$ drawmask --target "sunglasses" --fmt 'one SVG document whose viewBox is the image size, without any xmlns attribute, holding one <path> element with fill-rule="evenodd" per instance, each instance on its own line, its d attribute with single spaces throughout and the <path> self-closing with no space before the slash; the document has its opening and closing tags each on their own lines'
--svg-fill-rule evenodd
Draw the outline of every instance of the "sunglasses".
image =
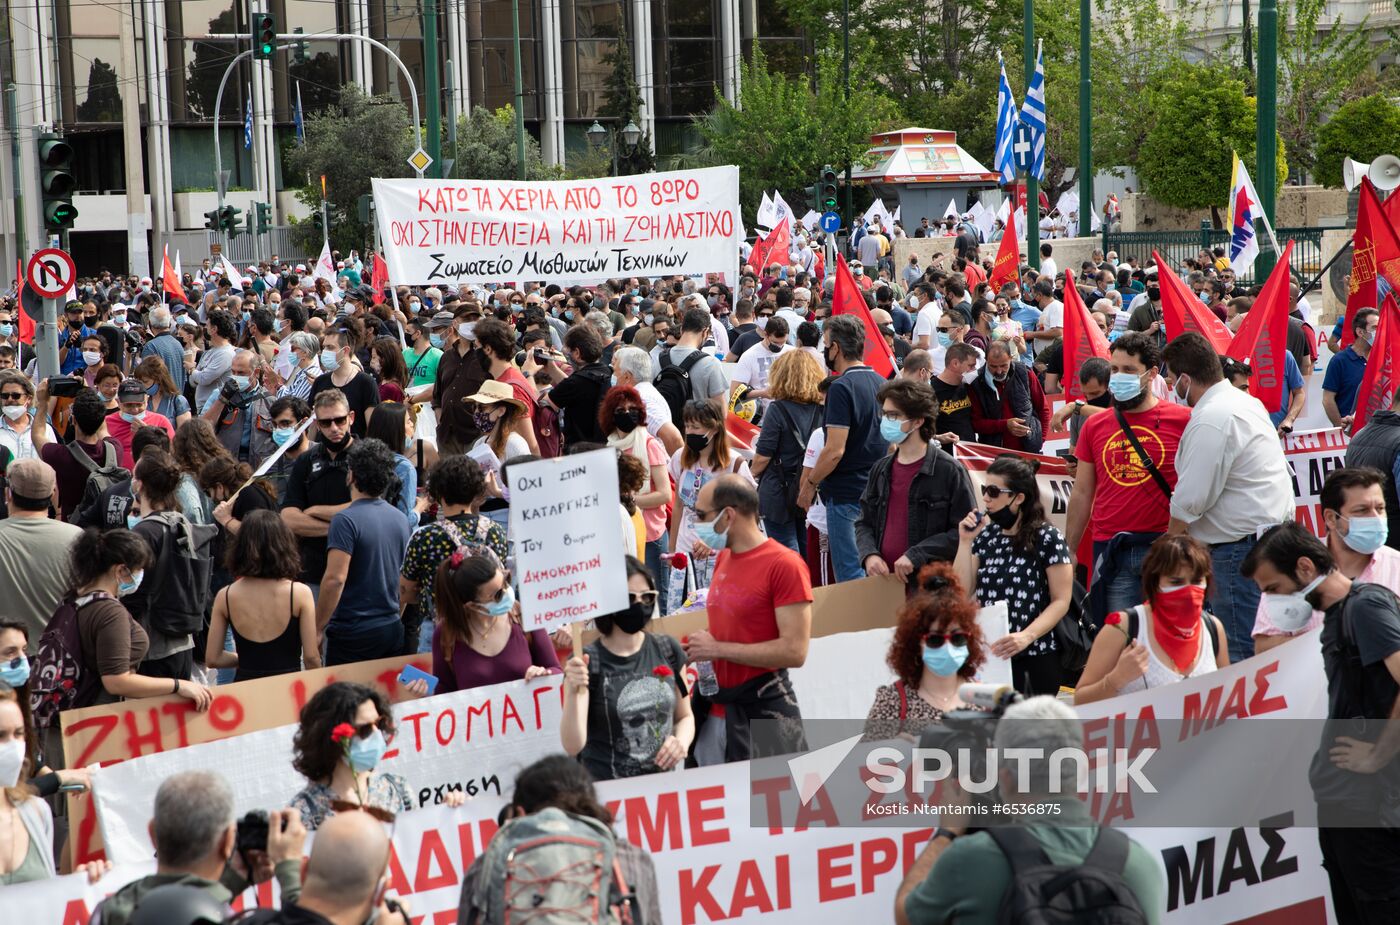
<svg viewBox="0 0 1400 925">
<path fill-rule="evenodd" d="M 349 414 L 324 418 L 317 418 L 316 422 L 320 427 L 339 426 L 343 426 L 349 421 Z"/>
<path fill-rule="evenodd" d="M 21 402 L 27 400 L 27 395 L 24 393 L 0 393 L 0 400 L 6 401 Z"/>
<path fill-rule="evenodd" d="M 643 592 L 630 592 L 630 597 L 631 603 L 638 604 L 642 604 L 648 607 L 654 606 L 659 595 L 656 590 L 650 590 Z"/>
<path fill-rule="evenodd" d="M 931 632 L 926 635 L 924 641 L 929 648 L 939 648 L 946 644 L 950 644 L 956 647 L 967 646 L 968 636 L 959 630 L 946 633 Z"/>
<path fill-rule="evenodd" d="M 511 587 L 511 573 L 507 570 L 503 570 L 504 579 L 501 588 L 496 591 L 492 596 L 485 601 L 477 601 L 478 604 L 493 603 L 500 603 L 505 597 Z"/>
<path fill-rule="evenodd" d="M 988 498 L 995 499 L 1005 495 L 1009 496 L 1015 493 L 1012 490 L 991 485 L 982 485 L 981 492 L 984 498 Z"/>
</svg>

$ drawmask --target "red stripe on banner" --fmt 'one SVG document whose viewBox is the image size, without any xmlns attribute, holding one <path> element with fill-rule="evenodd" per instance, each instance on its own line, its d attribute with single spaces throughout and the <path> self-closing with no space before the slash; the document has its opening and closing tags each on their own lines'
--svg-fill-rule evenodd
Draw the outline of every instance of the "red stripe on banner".
<svg viewBox="0 0 1400 925">
<path fill-rule="evenodd" d="M 1235 920 L 1229 925 L 1327 925 L 1328 919 L 1325 898 L 1320 896 L 1311 899 L 1242 919 Z"/>
</svg>

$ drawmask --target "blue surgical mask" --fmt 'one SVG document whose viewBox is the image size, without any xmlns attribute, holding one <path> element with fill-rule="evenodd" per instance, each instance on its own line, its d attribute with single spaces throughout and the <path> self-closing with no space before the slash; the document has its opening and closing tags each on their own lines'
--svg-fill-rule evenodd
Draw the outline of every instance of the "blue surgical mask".
<svg viewBox="0 0 1400 925">
<path fill-rule="evenodd" d="M 1342 539 L 1349 548 L 1363 555 L 1372 555 L 1388 541 L 1388 524 L 1385 516 L 1358 516 L 1348 518 L 1348 528 Z"/>
<path fill-rule="evenodd" d="M 377 728 L 366 738 L 361 738 L 357 736 L 352 740 L 348 752 L 348 762 L 353 772 L 373 771 L 383 757 L 387 749 L 388 745 L 381 730 Z"/>
<path fill-rule="evenodd" d="M 134 530 L 135 527 L 142 519 L 140 515 L 136 513 L 129 513 L 126 518 L 126 522 L 128 530 Z"/>
<path fill-rule="evenodd" d="M 613 374 L 610 378 L 610 387 L 617 387 L 618 381 L 616 374 Z"/>
<path fill-rule="evenodd" d="M 1109 389 L 1115 400 L 1122 402 L 1130 401 L 1139 396 L 1142 391 L 1142 383 L 1139 375 L 1125 372 L 1111 373 L 1109 381 Z"/>
<path fill-rule="evenodd" d="M 280 447 L 290 441 L 295 432 L 295 428 L 274 428 L 272 432 L 272 439 L 275 445 Z"/>
<path fill-rule="evenodd" d="M 955 674 L 964 664 L 968 656 L 968 646 L 954 646 L 950 642 L 936 648 L 932 648 L 925 644 L 922 648 L 922 656 L 925 666 L 935 674 L 941 677 L 947 677 Z"/>
<path fill-rule="evenodd" d="M 694 522 L 693 527 L 698 539 L 711 550 L 718 551 L 725 548 L 728 538 L 728 532 L 720 533 L 715 528 L 718 519 L 718 515 L 713 522 Z"/>
<path fill-rule="evenodd" d="M 879 426 L 880 437 L 888 443 L 899 444 L 909 437 L 910 432 L 901 429 L 904 422 L 882 417 Z"/>
<path fill-rule="evenodd" d="M 20 687 L 27 683 L 30 676 L 30 664 L 27 657 L 20 656 L 18 666 L 12 667 L 8 665 L 0 668 L 0 679 L 14 688 Z"/>
<path fill-rule="evenodd" d="M 249 387 L 251 383 L 251 379 L 249 376 L 237 375 L 235 374 L 230 377 L 240 392 L 241 391 L 246 391 Z"/>
<path fill-rule="evenodd" d="M 483 609 L 489 616 L 498 617 L 508 614 L 514 606 L 515 600 L 513 589 L 508 583 L 504 588 L 500 600 L 483 605 Z"/>
<path fill-rule="evenodd" d="M 135 415 L 125 412 L 120 412 L 120 417 L 125 421 L 131 424 L 139 424 L 144 420 L 145 412 Z"/>
<path fill-rule="evenodd" d="M 937 341 L 940 346 L 947 349 L 953 342 L 950 334 L 940 331 L 937 334 Z"/>
<path fill-rule="evenodd" d="M 280 333 L 283 328 L 283 319 L 279 318 L 274 319 L 274 333 Z"/>
<path fill-rule="evenodd" d="M 9 337 L 13 335 L 14 331 L 14 326 L 10 322 L 5 324 L 0 324 L 0 336 Z"/>
<path fill-rule="evenodd" d="M 319 356 L 320 364 L 323 370 L 327 372 L 334 372 L 340 365 L 336 351 L 330 350 L 322 350 Z"/>
<path fill-rule="evenodd" d="M 118 596 L 123 597 L 134 593 L 141 585 L 144 575 L 144 570 L 138 570 L 132 573 L 131 581 L 127 582 L 119 582 L 118 589 Z"/>
<path fill-rule="evenodd" d="M 159 386 L 158 384 L 153 384 L 147 388 L 146 392 L 149 396 L 154 397 L 158 394 Z"/>
<path fill-rule="evenodd" d="M 444 338 L 439 334 L 433 333 L 429 335 L 430 346 L 438 349 L 442 349 L 444 345 Z"/>
</svg>

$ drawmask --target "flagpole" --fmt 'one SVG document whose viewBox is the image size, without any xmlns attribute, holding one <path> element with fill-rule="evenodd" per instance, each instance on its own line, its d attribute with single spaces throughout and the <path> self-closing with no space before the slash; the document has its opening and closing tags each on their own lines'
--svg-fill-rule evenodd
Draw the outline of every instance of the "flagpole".
<svg viewBox="0 0 1400 925">
<path fill-rule="evenodd" d="M 1039 217 L 1039 184 L 1033 169 L 1026 172 L 1025 180 L 1027 219 L 1026 223 L 1027 243 L 1027 260 L 1032 268 L 1039 270 L 1040 266 Z M 1024 26 L 1023 37 L 1026 84 L 1028 96 L 1036 69 L 1036 47 L 1034 31 L 1034 0 L 1024 0 L 1023 18 Z M 1048 110 L 1046 117 L 1048 123 Z"/>
</svg>

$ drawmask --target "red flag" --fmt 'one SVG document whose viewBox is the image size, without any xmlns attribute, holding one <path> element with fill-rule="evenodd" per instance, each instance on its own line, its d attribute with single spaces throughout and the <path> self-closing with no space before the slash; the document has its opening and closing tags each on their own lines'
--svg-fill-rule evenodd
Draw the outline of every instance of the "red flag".
<svg viewBox="0 0 1400 925">
<path fill-rule="evenodd" d="M 1067 400 L 1074 400 L 1084 397 L 1079 379 L 1079 367 L 1090 357 L 1109 358 L 1109 345 L 1105 335 L 1094 322 L 1075 285 L 1072 271 L 1067 268 L 1065 272 L 1064 294 L 1063 347 L 1063 368 L 1062 387 Z"/>
<path fill-rule="evenodd" d="M 1203 335 L 1214 347 L 1217 353 L 1224 354 L 1228 349 L 1233 336 L 1226 325 L 1210 311 L 1169 266 L 1165 260 L 1154 249 L 1154 256 L 1157 266 L 1166 336 L 1169 342 L 1187 331 L 1195 331 Z"/>
<path fill-rule="evenodd" d="M 32 345 L 36 329 L 35 321 L 24 308 L 22 295 L 26 285 L 24 276 L 20 267 L 20 261 L 17 260 L 16 269 L 16 279 L 20 282 L 16 295 L 16 303 L 20 309 L 17 313 L 18 321 L 16 330 L 19 339 L 22 343 Z M 17 356 L 17 368 L 19 365 Z"/>
<path fill-rule="evenodd" d="M 1292 307 L 1289 289 L 1290 260 L 1294 242 L 1290 240 L 1228 348 L 1226 355 L 1250 365 L 1253 371 L 1248 390 L 1270 413 L 1280 407 L 1284 390 L 1285 355 L 1289 313 Z"/>
<path fill-rule="evenodd" d="M 168 244 L 166 244 L 163 251 L 162 276 L 162 289 L 168 300 L 174 300 L 188 304 L 188 299 L 170 261 L 168 253 Z"/>
<path fill-rule="evenodd" d="M 750 261 L 760 275 L 764 273 L 773 261 L 773 256 L 778 254 L 778 262 L 785 266 L 789 263 L 789 255 L 791 243 L 790 228 L 790 220 L 788 216 L 784 216 L 777 226 L 770 231 L 768 235 L 755 245 Z"/>
<path fill-rule="evenodd" d="M 1355 436 L 1372 414 L 1390 407 L 1397 388 L 1397 379 L 1400 375 L 1400 308 L 1391 292 L 1386 297 L 1380 316 L 1376 336 L 1371 348 L 1357 396 L 1351 433 Z"/>
<path fill-rule="evenodd" d="M 832 315 L 850 314 L 857 316 L 863 323 L 866 334 L 864 362 L 883 377 L 888 378 L 895 372 L 894 357 L 882 334 L 877 328 L 866 302 L 843 256 L 838 253 L 836 263 Z"/>
<path fill-rule="evenodd" d="M 372 302 L 375 306 L 381 304 L 386 300 L 384 292 L 389 283 L 387 264 L 381 256 L 377 253 L 372 256 L 372 267 L 371 286 L 374 291 Z"/>
<path fill-rule="evenodd" d="M 1015 223 L 1015 212 L 1009 212 L 1007 225 L 1004 230 L 989 281 L 994 295 L 1005 283 L 1018 281 L 1020 256 Z"/>
<path fill-rule="evenodd" d="M 1369 178 L 1363 178 L 1360 193 L 1357 223 L 1353 238 L 1352 270 L 1349 279 L 1349 288 L 1340 341 L 1343 350 L 1354 340 L 1352 321 L 1356 312 L 1363 308 L 1375 308 L 1381 304 L 1378 289 L 1378 276 L 1384 276 L 1392 287 L 1400 286 L 1400 239 L 1393 224 L 1394 212 L 1400 212 L 1400 206 L 1390 207 L 1400 196 L 1392 195 L 1383 207 Z"/>
</svg>

